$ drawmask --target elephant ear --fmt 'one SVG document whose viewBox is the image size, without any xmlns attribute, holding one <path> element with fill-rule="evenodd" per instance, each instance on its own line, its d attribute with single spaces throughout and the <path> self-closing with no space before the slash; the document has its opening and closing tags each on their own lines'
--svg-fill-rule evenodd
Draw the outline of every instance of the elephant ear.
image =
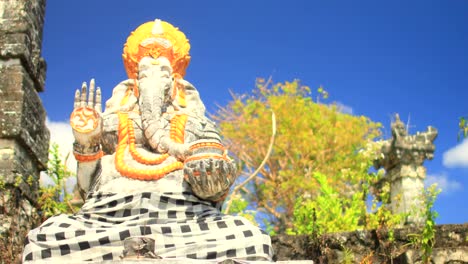
<svg viewBox="0 0 468 264">
<path fill-rule="evenodd" d="M 187 103 L 187 109 L 191 111 L 188 111 L 192 113 L 195 115 L 200 118 L 204 118 L 205 114 L 206 108 L 201 99 L 199 93 L 195 87 L 189 82 L 183 79 L 178 80 L 183 86 L 185 90 L 185 99 Z"/>
<path fill-rule="evenodd" d="M 106 115 L 118 112 L 121 106 L 122 101 L 125 96 L 126 92 L 129 88 L 133 88 L 134 84 L 134 80 L 132 79 L 128 79 L 121 82 L 116 86 L 114 88 L 112 92 L 112 96 L 106 101 L 104 114 Z"/>
</svg>

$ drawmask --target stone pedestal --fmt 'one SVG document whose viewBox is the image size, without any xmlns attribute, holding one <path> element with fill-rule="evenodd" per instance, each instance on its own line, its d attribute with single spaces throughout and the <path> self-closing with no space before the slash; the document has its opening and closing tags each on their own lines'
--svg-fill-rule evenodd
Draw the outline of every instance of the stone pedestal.
<svg viewBox="0 0 468 264">
<path fill-rule="evenodd" d="M 407 223 L 422 223 L 424 220 L 423 209 L 424 211 L 424 203 L 422 196 L 424 189 L 424 181 L 426 173 L 425 167 L 412 165 L 399 165 L 386 173 L 390 181 L 391 191 L 392 212 L 397 213 L 410 213 L 406 220 Z"/>
<path fill-rule="evenodd" d="M 302 260 L 280 261 L 276 262 L 264 261 L 253 261 L 233 260 L 229 259 L 222 261 L 207 260 L 185 259 L 167 259 L 153 260 L 141 259 L 139 260 L 128 260 L 106 261 L 77 262 L 71 260 L 66 263 L 73 264 L 269 264 L 273 263 L 284 264 L 314 264 L 314 261 L 310 260 Z M 57 264 L 63 262 L 51 261 L 35 261 L 34 264 Z"/>
<path fill-rule="evenodd" d="M 8 263 L 22 251 L 22 246 L 25 235 L 30 229 L 38 223 L 39 218 L 35 208 L 37 203 L 40 171 L 46 168 L 48 155 L 49 133 L 45 125 L 46 114 L 38 95 L 44 88 L 46 64 L 41 56 L 42 29 L 44 21 L 45 5 L 45 0 L 0 0 L 0 148 L 0 258 Z"/>
</svg>

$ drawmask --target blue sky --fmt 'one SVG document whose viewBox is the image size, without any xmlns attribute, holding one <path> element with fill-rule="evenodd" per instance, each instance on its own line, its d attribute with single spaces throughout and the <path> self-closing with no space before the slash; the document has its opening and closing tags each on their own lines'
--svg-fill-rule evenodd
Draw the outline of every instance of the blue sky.
<svg viewBox="0 0 468 264">
<path fill-rule="evenodd" d="M 251 92 L 257 77 L 272 77 L 275 82 L 298 80 L 315 89 L 321 85 L 330 93 L 330 101 L 340 102 L 356 115 L 364 115 L 384 125 L 384 136 L 389 137 L 391 117 L 398 112 L 405 123 L 409 121 L 410 132 L 423 131 L 430 124 L 439 130 L 434 161 L 426 161 L 428 181 L 439 183 L 443 190 L 434 207 L 440 214 L 437 223 L 468 223 L 468 209 L 465 203 L 468 184 L 468 141 L 457 143 L 458 117 L 468 114 L 468 0 L 412 1 L 274 1 L 149 1 L 93 1 L 89 0 L 75 1 L 48 0 L 42 52 L 48 66 L 45 91 L 41 94 L 48 116 L 53 139 L 63 145 L 66 151 L 72 139 L 67 122 L 72 109 L 74 92 L 82 83 L 94 77 L 103 92 L 103 101 L 109 99 L 113 87 L 126 77 L 121 57 L 123 45 L 129 33 L 142 23 L 159 18 L 167 21 L 180 28 L 190 40 L 192 61 L 188 68 L 186 78 L 196 86 L 209 111 L 214 113 L 219 105 L 225 105 L 231 98 L 229 91 L 239 94 Z"/>
</svg>

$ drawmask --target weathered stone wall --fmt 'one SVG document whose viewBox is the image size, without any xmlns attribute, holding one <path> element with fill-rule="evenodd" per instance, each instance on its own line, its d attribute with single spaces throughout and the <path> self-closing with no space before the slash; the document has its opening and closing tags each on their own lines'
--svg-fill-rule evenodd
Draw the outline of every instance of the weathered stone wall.
<svg viewBox="0 0 468 264">
<path fill-rule="evenodd" d="M 382 263 L 405 264 L 421 263 L 422 250 L 418 248 L 417 244 L 411 243 L 411 239 L 416 234 L 421 234 L 421 229 L 414 227 L 407 227 L 400 229 L 394 229 L 392 235 L 386 230 L 359 231 L 342 233 L 327 234 L 314 239 L 310 236 L 303 235 L 299 236 L 280 235 L 272 237 L 273 246 L 275 251 L 276 260 L 312 260 L 316 263 Z M 468 263 L 468 223 L 457 225 L 442 225 L 436 226 L 436 231 L 435 244 L 433 248 L 431 263 L 442 264 Z"/>
<path fill-rule="evenodd" d="M 39 219 L 35 208 L 37 203 L 40 171 L 46 168 L 48 153 L 49 133 L 45 125 L 46 114 L 37 92 L 43 91 L 44 87 L 46 65 L 41 55 L 42 31 L 45 12 L 45 0 L 0 0 L 0 258 L 7 263 L 14 257 L 22 251 L 22 243 L 27 231 L 38 223 Z"/>
</svg>

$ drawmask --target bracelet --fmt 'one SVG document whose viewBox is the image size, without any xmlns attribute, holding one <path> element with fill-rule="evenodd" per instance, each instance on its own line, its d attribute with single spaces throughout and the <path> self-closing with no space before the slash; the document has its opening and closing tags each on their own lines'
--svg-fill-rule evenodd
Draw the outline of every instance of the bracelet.
<svg viewBox="0 0 468 264">
<path fill-rule="evenodd" d="M 100 144 L 97 144 L 92 146 L 88 146 L 82 145 L 77 142 L 74 142 L 73 145 L 73 151 L 78 154 L 83 155 L 93 154 L 99 152 L 100 150 Z"/>
<path fill-rule="evenodd" d="M 82 155 L 75 152 L 74 153 L 75 159 L 79 162 L 88 162 L 95 161 L 101 158 L 104 154 L 102 150 L 98 150 L 100 151 L 95 154 L 91 155 Z"/>
</svg>

